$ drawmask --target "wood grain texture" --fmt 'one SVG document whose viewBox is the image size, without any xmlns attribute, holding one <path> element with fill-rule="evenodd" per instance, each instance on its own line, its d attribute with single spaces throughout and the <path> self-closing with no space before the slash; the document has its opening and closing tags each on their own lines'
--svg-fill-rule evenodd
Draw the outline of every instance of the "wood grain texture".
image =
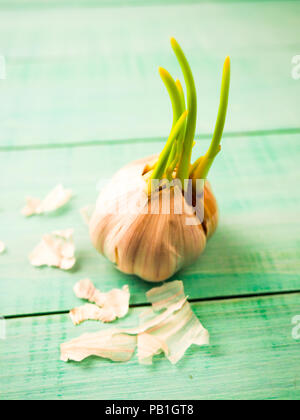
<svg viewBox="0 0 300 420">
<path fill-rule="evenodd" d="M 199 318 L 211 333 L 211 346 L 205 348 L 191 347 L 181 361 L 175 367 L 162 357 L 156 357 L 153 366 L 138 366 L 136 355 L 129 363 L 120 364 L 92 357 L 79 364 L 73 363 L 66 364 L 59 361 L 59 347 L 60 343 L 88 331 L 97 331 L 99 324 L 90 322 L 77 327 L 72 326 L 70 319 L 65 315 L 26 318 L 7 321 L 7 339 L 0 342 L 0 399 L 158 399 L 300 399 L 299 341 L 292 339 L 292 318 L 300 312 L 300 294 L 293 294 L 284 296 L 219 301 L 193 304 L 193 308 Z M 123 327 L 137 323 L 137 315 L 143 309 L 134 309 L 127 318 L 120 323 Z"/>
<path fill-rule="evenodd" d="M 154 141 L 149 143 L 122 144 L 42 150 L 0 152 L 0 165 L 4 175 L 0 180 L 1 223 L 0 228 L 0 237 L 7 245 L 7 253 L 0 257 L 0 314 L 7 315 L 53 312 L 67 310 L 78 304 L 78 300 L 73 296 L 72 287 L 77 280 L 88 276 L 104 291 L 129 283 L 132 295 L 131 304 L 145 303 L 145 293 L 151 285 L 119 272 L 92 248 L 86 228 L 79 214 L 79 207 L 89 203 L 94 203 L 97 195 L 96 185 L 113 174 L 117 169 L 131 160 L 160 151 L 163 143 Z M 300 135 L 281 135 L 277 136 L 226 138 L 223 143 L 223 149 L 214 166 L 210 177 L 220 208 L 220 225 L 215 235 L 209 242 L 205 252 L 196 264 L 179 273 L 176 277 L 184 280 L 187 294 L 193 299 L 294 290 L 299 290 L 300 282 L 300 207 L 299 184 Z M 30 266 L 27 256 L 45 232 L 74 226 L 78 263 L 70 273 L 51 268 L 39 269 Z M 53 187 L 60 182 L 73 189 L 76 195 L 69 205 L 60 212 L 47 216 L 25 219 L 18 213 L 27 194 L 42 197 Z M 201 141 L 195 147 L 195 156 L 207 147 L 207 141 Z"/>
<path fill-rule="evenodd" d="M 296 2 L 195 2 L 187 4 L 166 1 L 160 6 L 157 0 L 138 2 L 145 7 L 123 7 L 137 5 L 137 1 L 114 2 L 107 8 L 108 2 L 100 2 L 97 8 L 94 1 L 83 2 L 63 0 L 39 3 L 31 1 L 26 9 L 23 1 L 3 2 L 0 19 L 0 54 L 5 57 L 7 78 L 0 81 L 0 141 L 2 146 L 59 144 L 87 141 L 161 136 L 167 134 L 172 120 L 169 100 L 157 72 L 158 65 L 166 67 L 175 77 L 182 77 L 168 41 L 171 34 L 178 38 L 191 62 L 199 94 L 198 133 L 212 132 L 217 112 L 222 64 L 225 56 L 229 54 L 232 60 L 232 79 L 229 114 L 226 131 L 237 131 L 299 127 L 298 107 L 300 92 L 300 83 L 291 77 L 292 57 L 299 52 L 300 29 L 298 20 L 300 4 Z"/>
<path fill-rule="evenodd" d="M 272 296 L 218 300 L 213 298 L 300 291 L 300 168 L 299 81 L 293 80 L 291 58 L 299 52 L 300 27 L 299 22 L 300 3 L 295 1 L 185 0 L 2 0 L 0 7 L 0 53 L 5 59 L 7 78 L 0 81 L 0 237 L 7 245 L 7 252 L 0 256 L 0 315 L 15 316 L 6 320 L 7 340 L 0 340 L 0 399 L 206 399 L 300 399 L 299 341 L 292 338 L 292 318 L 300 313 L 300 293 L 289 293 Z M 145 304 L 145 293 L 152 285 L 120 273 L 93 249 L 78 209 L 96 200 L 97 188 L 119 168 L 130 161 L 160 151 L 172 120 L 169 100 L 157 73 L 157 66 L 163 65 L 176 77 L 182 77 L 168 42 L 170 35 L 177 37 L 186 52 L 194 71 L 199 98 L 197 133 L 205 137 L 195 148 L 195 157 L 205 150 L 216 119 L 222 61 L 228 53 L 232 60 L 232 81 L 229 112 L 222 152 L 210 176 L 220 207 L 221 215 L 219 228 L 199 262 L 175 276 L 184 280 L 186 293 L 193 300 L 211 298 L 209 302 L 194 302 L 193 309 L 211 334 L 211 347 L 205 348 L 191 347 L 182 361 L 175 367 L 159 356 L 153 366 L 139 366 L 135 356 L 129 363 L 119 364 L 92 357 L 80 364 L 59 362 L 59 344 L 82 333 L 108 327 L 91 321 L 74 328 L 68 315 L 48 313 L 66 311 L 80 303 L 71 292 L 75 281 L 88 276 L 104 291 L 128 283 L 131 290 L 131 304 Z M 37 269 L 30 266 L 27 256 L 45 232 L 74 226 L 78 261 L 71 273 L 49 268 Z M 42 197 L 59 182 L 73 189 L 76 195 L 66 208 L 54 214 L 25 220 L 19 213 L 26 195 Z M 116 325 L 134 326 L 143 308 L 131 308 L 129 315 Z"/>
<path fill-rule="evenodd" d="M 86 6 L 87 7 L 105 8 L 110 7 L 139 7 L 163 5 L 172 5 L 193 4 L 210 3 L 214 4 L 225 3 L 246 3 L 257 2 L 257 0 L 66 0 L 62 1 L 58 0 L 44 0 L 42 3 L 38 0 L 26 0 L 26 2 L 19 0 L 2 0 L 1 5 L 2 8 L 10 9 L 15 8 L 24 9 L 35 8 L 46 10 L 53 7 L 58 8 L 70 8 Z M 282 2 L 282 0 L 260 0 L 264 2 Z M 299 1 L 297 0 L 289 0 L 292 1 Z"/>
</svg>

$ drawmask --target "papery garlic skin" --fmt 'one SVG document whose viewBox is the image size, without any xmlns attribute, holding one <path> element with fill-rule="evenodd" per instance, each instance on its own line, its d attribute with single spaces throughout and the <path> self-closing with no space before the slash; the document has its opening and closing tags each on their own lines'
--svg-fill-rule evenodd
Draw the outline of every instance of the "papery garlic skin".
<svg viewBox="0 0 300 420">
<path fill-rule="evenodd" d="M 116 174 L 100 194 L 97 201 L 96 208 L 89 225 L 92 243 L 99 252 L 110 260 L 121 271 L 128 274 L 133 274 L 147 281 L 154 282 L 159 282 L 167 279 L 184 267 L 194 262 L 201 254 L 205 248 L 207 239 L 214 233 L 218 222 L 218 212 L 216 200 L 207 181 L 205 182 L 204 195 L 204 218 L 201 224 L 198 219 L 193 208 L 187 204 L 182 192 L 172 187 L 170 193 L 170 214 L 162 214 L 161 202 L 163 191 L 157 193 L 151 203 L 145 189 L 144 168 L 152 162 L 154 157 L 152 156 L 131 163 L 120 170 Z M 174 215 L 174 209 L 179 207 L 183 207 L 183 213 Z M 151 214 L 154 205 L 160 214 Z M 130 211 L 126 206 L 128 197 L 130 197 Z M 118 209 L 114 206 L 118 201 Z"/>
<path fill-rule="evenodd" d="M 3 254 L 5 252 L 6 248 L 5 244 L 3 243 L 5 242 L 0 241 L 0 254 Z"/>
</svg>

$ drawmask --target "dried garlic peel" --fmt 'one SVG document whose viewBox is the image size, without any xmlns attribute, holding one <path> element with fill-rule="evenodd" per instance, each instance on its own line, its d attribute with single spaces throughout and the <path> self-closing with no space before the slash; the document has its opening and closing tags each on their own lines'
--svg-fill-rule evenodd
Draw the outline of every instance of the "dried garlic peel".
<svg viewBox="0 0 300 420">
<path fill-rule="evenodd" d="M 67 343 L 61 344 L 61 360 L 66 362 L 70 360 L 79 362 L 90 356 L 96 356 L 109 359 L 113 361 L 124 362 L 130 360 L 135 350 L 137 341 L 136 336 L 125 334 L 116 329 L 110 329 L 95 333 L 85 334 Z"/>
<path fill-rule="evenodd" d="M 95 320 L 99 320 L 103 322 L 111 322 L 118 318 L 122 318 L 128 313 L 130 296 L 128 285 L 124 285 L 122 289 L 114 289 L 106 293 L 103 293 L 97 289 L 89 279 L 84 279 L 75 284 L 74 288 L 74 292 L 77 297 L 81 299 L 85 299 L 97 305 L 86 305 L 73 309 L 71 317 L 73 321 L 80 319 L 80 322 L 90 319 Z M 93 306 L 99 307 L 100 310 L 92 309 Z"/>
<path fill-rule="evenodd" d="M 48 213 L 56 210 L 62 207 L 68 203 L 72 197 L 72 191 L 64 188 L 62 185 L 58 185 L 46 196 L 44 200 L 36 199 L 38 198 L 28 197 L 26 199 L 26 205 L 21 212 L 24 216 L 28 217 L 34 215 L 39 215 L 44 213 Z"/>
<path fill-rule="evenodd" d="M 75 308 L 70 311 L 70 316 L 74 325 L 78 325 L 84 321 L 88 320 L 92 320 L 106 322 L 113 322 L 116 318 L 114 311 L 112 310 L 100 308 L 94 304 L 86 304 L 79 307 Z"/>
<path fill-rule="evenodd" d="M 168 345 L 158 337 L 156 337 L 150 334 L 144 333 L 138 334 L 137 348 L 138 346 L 138 359 L 140 364 L 151 365 L 152 363 L 153 356 L 159 354 L 163 351 L 166 356 L 169 352 Z"/>
<path fill-rule="evenodd" d="M 182 300 L 185 297 L 183 283 L 184 282 L 177 280 L 170 282 L 166 283 L 162 286 L 153 288 L 146 293 L 147 299 L 152 305 L 154 311 L 159 311 L 162 309 L 166 308 L 172 304 Z"/>
<path fill-rule="evenodd" d="M 201 346 L 209 344 L 209 336 L 207 331 L 201 324 L 198 319 L 192 311 L 189 302 L 186 301 L 184 305 L 177 311 L 173 313 L 165 322 L 156 324 L 153 328 L 147 330 L 147 334 L 156 338 L 168 348 L 168 352 L 164 353 L 171 363 L 176 364 L 183 356 L 186 350 L 193 344 Z M 138 350 L 139 361 L 143 364 L 143 360 Z M 150 354 L 147 357 L 147 363 L 150 363 Z M 141 323 L 145 322 L 143 318 L 141 318 Z M 153 317 L 156 315 L 153 312 Z M 153 353 L 153 356 L 157 353 Z"/>
<path fill-rule="evenodd" d="M 143 312 L 140 317 L 140 326 L 124 330 L 115 328 L 96 333 L 86 334 L 61 346 L 61 357 L 63 361 L 72 360 L 79 361 L 89 356 L 94 355 L 120 361 L 129 361 L 137 345 L 139 364 L 152 364 L 152 357 L 163 352 L 170 362 L 175 364 L 182 358 L 186 350 L 193 344 L 201 346 L 209 344 L 209 335 L 207 331 L 201 324 L 193 312 L 184 294 L 182 281 L 174 281 L 148 291 L 148 299 L 152 304 L 152 308 Z"/>
<path fill-rule="evenodd" d="M 0 254 L 4 253 L 5 249 L 6 251 L 6 247 L 4 243 L 5 242 L 0 241 Z"/>
<path fill-rule="evenodd" d="M 75 247 L 73 241 L 73 229 L 69 229 L 65 230 L 52 232 L 54 233 L 44 235 L 41 241 L 29 256 L 29 259 L 32 265 L 37 267 L 46 266 L 56 267 L 60 268 L 64 270 L 68 270 L 72 268 L 75 264 L 76 260 L 74 256 L 75 252 Z"/>
<path fill-rule="evenodd" d="M 209 344 L 209 335 L 206 329 L 202 325 L 192 310 L 190 305 L 184 294 L 183 282 L 179 281 L 174 281 L 164 284 L 163 286 L 151 289 L 146 295 L 148 299 L 152 304 L 152 308 L 143 312 L 140 317 L 141 327 L 142 329 L 145 325 L 152 326 L 144 331 L 151 337 L 147 337 L 149 343 L 152 343 L 151 338 L 156 339 L 158 343 L 164 343 L 164 346 L 152 353 L 152 357 L 159 352 L 163 351 L 172 364 L 176 364 L 183 356 L 185 352 L 192 344 L 196 344 L 200 346 Z M 146 354 L 144 349 L 145 341 L 144 341 L 142 350 L 138 349 L 138 355 L 140 363 L 152 364 L 152 360 L 150 350 Z M 169 312 L 168 316 L 162 317 L 167 312 Z M 168 347 L 168 353 L 164 350 Z M 167 308 L 164 312 L 160 310 Z"/>
</svg>

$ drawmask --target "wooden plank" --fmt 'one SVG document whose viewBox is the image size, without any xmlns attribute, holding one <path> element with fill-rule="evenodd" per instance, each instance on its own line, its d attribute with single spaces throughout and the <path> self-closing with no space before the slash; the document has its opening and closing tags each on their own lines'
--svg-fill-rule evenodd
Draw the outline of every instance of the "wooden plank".
<svg viewBox="0 0 300 420">
<path fill-rule="evenodd" d="M 168 41 L 171 35 L 176 36 L 183 46 L 194 70 L 199 96 L 198 133 L 212 132 L 217 111 L 222 63 L 228 53 L 232 59 L 232 81 L 229 116 L 226 131 L 237 131 L 299 127 L 299 109 L 300 82 L 292 79 L 292 57 L 297 54 L 300 29 L 298 22 L 300 4 L 296 2 L 200 2 L 196 4 L 175 4 L 159 5 L 156 0 L 140 2 L 145 7 L 122 7 L 126 5 L 137 6 L 136 2 L 113 3 L 113 7 L 107 7 L 107 2 L 99 2 L 100 7 L 92 7 L 96 2 L 91 3 L 64 0 L 44 3 L 29 2 L 30 7 L 24 8 L 24 1 L 5 2 L 1 11 L 0 30 L 0 54 L 5 57 L 7 78 L 0 81 L 0 144 L 8 146 L 72 143 L 76 142 L 161 136 L 168 132 L 171 122 L 171 112 L 168 98 L 157 72 L 158 65 L 165 66 L 175 76 L 182 77 Z"/>
<path fill-rule="evenodd" d="M 256 0 L 64 0 L 63 2 L 59 0 L 44 0 L 42 3 L 38 0 L 27 0 L 24 2 L 21 0 L 2 0 L 1 5 L 2 8 L 10 9 L 16 7 L 21 8 L 33 8 L 48 9 L 49 7 L 62 8 L 69 8 L 86 6 L 87 7 L 105 8 L 110 7 L 139 7 L 163 5 L 173 5 L 211 3 L 218 3 L 222 2 L 226 3 L 249 3 L 258 1 Z M 262 0 L 265 2 L 272 2 L 281 1 L 283 0 Z M 290 0 L 294 2 L 299 0 Z"/>
<path fill-rule="evenodd" d="M 78 304 L 78 300 L 73 296 L 72 287 L 77 280 L 89 276 L 101 289 L 106 290 L 128 283 L 132 293 L 131 304 L 144 303 L 148 284 L 137 279 L 120 273 L 93 249 L 90 243 L 86 227 L 82 222 L 79 210 L 82 206 L 95 201 L 97 195 L 96 186 L 98 181 L 109 177 L 120 167 L 133 159 L 159 152 L 163 144 L 159 142 L 128 144 L 122 144 L 42 150 L 13 151 L 0 153 L 0 165 L 3 175 L 0 180 L 0 194 L 1 210 L 0 239 L 6 242 L 8 249 L 6 254 L 0 256 L 0 314 L 7 315 L 64 311 Z M 299 290 L 300 270 L 300 207 L 299 184 L 300 134 L 287 136 L 242 137 L 223 140 L 223 150 L 217 160 L 211 173 L 211 179 L 220 207 L 220 225 L 216 234 L 208 244 L 206 251 L 196 264 L 179 273 L 176 277 L 184 280 L 187 293 L 192 298 L 201 298 L 265 293 L 275 291 Z M 46 232 L 74 226 L 78 262 L 71 274 L 50 268 L 38 269 L 30 266 L 27 256 Z M 53 215 L 24 219 L 19 213 L 26 195 L 41 197 L 59 182 L 72 189 L 77 195 L 64 210 Z M 202 141 L 195 148 L 195 156 L 207 147 L 207 141 Z"/>
<path fill-rule="evenodd" d="M 171 399 L 300 399 L 299 341 L 292 338 L 292 317 L 299 315 L 300 301 L 299 293 L 283 296 L 230 300 L 198 303 L 193 305 L 193 309 L 211 334 L 211 346 L 205 348 L 191 347 L 181 361 L 175 367 L 160 356 L 155 358 L 155 363 L 151 366 L 139 366 L 135 355 L 130 362 L 123 364 L 113 363 L 102 359 L 90 358 L 80 364 L 72 363 L 65 364 L 59 360 L 59 344 L 85 332 L 98 330 L 99 324 L 90 322 L 74 328 L 68 316 L 60 315 L 7 320 L 7 339 L 0 342 L 0 399 Z M 134 309 L 120 325 L 124 326 L 135 325 L 138 315 L 142 309 Z"/>
</svg>

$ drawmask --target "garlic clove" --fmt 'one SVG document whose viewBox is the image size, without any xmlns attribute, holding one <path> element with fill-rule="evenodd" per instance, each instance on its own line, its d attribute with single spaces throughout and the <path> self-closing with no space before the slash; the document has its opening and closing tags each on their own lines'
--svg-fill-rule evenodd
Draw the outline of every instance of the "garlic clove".
<svg viewBox="0 0 300 420">
<path fill-rule="evenodd" d="M 212 191 L 210 183 L 207 181 L 205 182 L 204 205 L 204 216 L 203 225 L 208 239 L 214 234 L 217 228 L 219 216 L 217 202 L 215 197 Z"/>
</svg>

